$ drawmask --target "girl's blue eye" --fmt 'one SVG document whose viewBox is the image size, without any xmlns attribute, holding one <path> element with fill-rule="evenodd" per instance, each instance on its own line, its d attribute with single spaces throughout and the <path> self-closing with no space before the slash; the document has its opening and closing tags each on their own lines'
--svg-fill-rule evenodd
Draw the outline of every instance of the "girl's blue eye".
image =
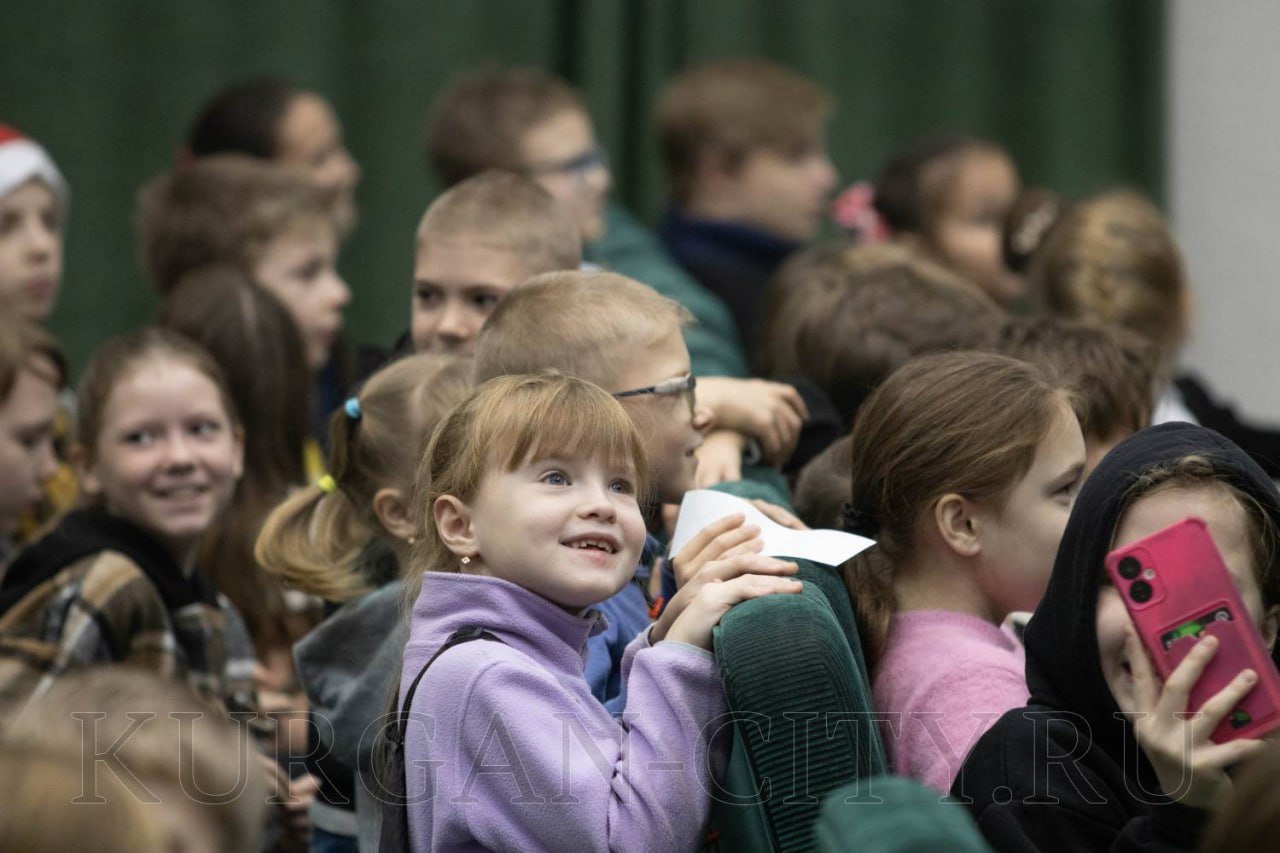
<svg viewBox="0 0 1280 853">
<path fill-rule="evenodd" d="M 629 495 L 634 494 L 635 490 L 634 484 L 630 481 L 625 479 L 618 479 L 611 482 L 611 489 L 620 494 Z"/>
<path fill-rule="evenodd" d="M 566 475 L 562 471 L 551 471 L 543 475 L 542 480 L 545 484 L 556 486 L 567 485 L 569 481 Z"/>
</svg>

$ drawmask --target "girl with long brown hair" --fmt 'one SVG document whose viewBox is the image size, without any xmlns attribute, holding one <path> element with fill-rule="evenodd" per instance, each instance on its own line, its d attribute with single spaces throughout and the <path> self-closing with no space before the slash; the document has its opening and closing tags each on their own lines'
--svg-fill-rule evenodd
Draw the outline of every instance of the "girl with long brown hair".
<svg viewBox="0 0 1280 853">
<path fill-rule="evenodd" d="M 1043 592 L 1085 462 L 1084 440 L 1069 395 L 1038 367 L 1000 355 L 959 352 L 920 358 L 897 370 L 869 397 L 856 418 L 852 435 L 852 487 L 845 522 L 850 531 L 877 539 L 877 547 L 855 558 L 845 569 L 871 671 L 875 706 L 889 717 L 883 733 L 895 771 L 946 791 L 966 752 L 992 719 L 1027 699 L 1021 647 L 1000 625 L 1011 613 L 1033 610 Z"/>
</svg>

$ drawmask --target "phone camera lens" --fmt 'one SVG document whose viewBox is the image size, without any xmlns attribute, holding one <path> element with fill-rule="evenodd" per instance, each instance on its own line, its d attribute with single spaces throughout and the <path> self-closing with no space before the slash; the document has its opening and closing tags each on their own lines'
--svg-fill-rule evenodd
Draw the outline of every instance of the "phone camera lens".
<svg viewBox="0 0 1280 853">
<path fill-rule="evenodd" d="M 1125 579 L 1132 580 L 1138 577 L 1141 572 L 1141 564 L 1135 557 L 1126 557 L 1121 559 L 1118 565 L 1119 574 Z"/>
<path fill-rule="evenodd" d="M 1150 600 L 1153 594 L 1153 589 L 1151 585 L 1144 581 L 1137 581 L 1131 585 L 1129 592 L 1132 600 L 1137 603 L 1144 603 Z"/>
</svg>

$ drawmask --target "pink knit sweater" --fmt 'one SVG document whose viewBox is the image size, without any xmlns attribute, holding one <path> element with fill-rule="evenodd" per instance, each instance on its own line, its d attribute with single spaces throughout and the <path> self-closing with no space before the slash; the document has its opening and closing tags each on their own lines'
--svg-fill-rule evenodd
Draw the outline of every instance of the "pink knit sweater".
<svg viewBox="0 0 1280 853">
<path fill-rule="evenodd" d="M 895 774 L 912 777 L 946 793 L 972 745 L 1005 711 L 1025 705 L 1029 694 L 1025 683 L 1024 649 L 1011 635 L 979 617 L 953 611 L 927 610 L 896 613 L 892 618 L 884 653 L 873 677 L 873 699 L 877 710 L 888 717 L 880 727 Z"/>
</svg>

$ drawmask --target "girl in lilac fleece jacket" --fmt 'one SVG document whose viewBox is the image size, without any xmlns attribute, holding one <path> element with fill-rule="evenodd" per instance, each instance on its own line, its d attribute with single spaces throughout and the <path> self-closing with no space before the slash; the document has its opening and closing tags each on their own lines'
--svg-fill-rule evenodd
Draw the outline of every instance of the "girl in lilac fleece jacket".
<svg viewBox="0 0 1280 853">
<path fill-rule="evenodd" d="M 462 627 L 482 626 L 499 642 L 463 642 L 438 656 L 413 696 L 405 756 L 410 836 L 414 850 L 689 850 L 698 847 L 710 806 L 711 778 L 725 758 L 709 739 L 726 708 L 710 647 L 712 628 L 732 605 L 752 597 L 799 591 L 792 564 L 757 557 L 749 572 L 709 564 L 672 599 L 661 618 L 627 647 L 622 668 L 628 699 L 622 720 L 614 719 L 592 695 L 583 675 L 586 641 L 605 627 L 595 607 L 629 582 L 646 535 L 637 497 L 644 493 L 646 473 L 641 440 L 628 414 L 610 395 L 588 382 L 551 374 L 499 377 L 482 385 L 447 416 L 434 435 L 419 470 L 418 508 L 424 521 L 407 583 L 415 594 L 401 680 L 401 696 L 450 635 Z"/>
</svg>

